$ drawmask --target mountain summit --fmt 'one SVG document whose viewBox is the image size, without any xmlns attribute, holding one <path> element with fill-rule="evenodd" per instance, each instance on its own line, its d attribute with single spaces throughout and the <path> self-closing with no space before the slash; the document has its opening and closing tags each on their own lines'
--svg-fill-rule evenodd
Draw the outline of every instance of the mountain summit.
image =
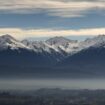
<svg viewBox="0 0 105 105">
<path fill-rule="evenodd" d="M 15 38 L 10 35 L 6 34 L 7 35 L 0 36 L 0 50 L 2 50 L 6 49 L 4 50 L 8 49 L 8 48 L 13 50 L 14 49 L 19 49 L 20 48 L 25 49 L 29 49 L 29 48 L 19 41 L 15 39 Z"/>
<path fill-rule="evenodd" d="M 45 42 L 51 45 L 59 45 L 57 46 L 61 45 L 65 45 L 69 43 L 73 43 L 77 41 L 66 39 L 68 38 L 62 37 L 54 37 L 49 39 Z"/>
<path fill-rule="evenodd" d="M 93 47 L 104 46 L 105 44 L 105 35 L 101 35 L 91 38 L 89 38 L 82 42 L 81 41 L 81 46 L 84 48 L 89 47 Z"/>
</svg>

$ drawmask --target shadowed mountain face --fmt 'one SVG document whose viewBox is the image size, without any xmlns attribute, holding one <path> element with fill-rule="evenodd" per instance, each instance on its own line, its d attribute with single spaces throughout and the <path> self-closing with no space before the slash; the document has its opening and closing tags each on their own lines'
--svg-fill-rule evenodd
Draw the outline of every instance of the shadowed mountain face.
<svg viewBox="0 0 105 105">
<path fill-rule="evenodd" d="M 69 69 L 80 70 L 89 72 L 104 73 L 105 73 L 105 62 L 104 64 L 105 60 L 105 48 L 101 47 L 95 48 L 91 47 L 91 48 L 86 49 L 79 52 L 71 56 L 69 56 L 65 59 L 62 61 L 58 63 L 58 66 L 61 68 L 67 69 L 71 70 Z"/>
<path fill-rule="evenodd" d="M 25 49 L 13 50 L 10 49 L 2 51 L 0 53 L 0 64 L 3 65 L 13 66 L 28 67 L 38 67 L 43 66 L 41 67 L 53 64 L 55 61 L 56 63 L 56 61 L 55 57 L 54 57 L 49 54 L 45 52 L 42 53 L 44 54 L 40 53 L 36 53 L 32 51 L 29 51 Z"/>
<path fill-rule="evenodd" d="M 9 35 L 5 35 L 0 37 L 0 73 L 1 75 L 6 73 L 6 75 L 12 74 L 12 73 L 16 74 L 20 73 L 20 74 L 24 73 L 31 74 L 43 75 L 44 74 L 50 76 L 51 75 L 55 77 L 64 76 L 68 76 L 68 77 L 79 74 L 79 76 L 84 75 L 101 74 L 105 74 L 105 63 L 104 65 L 105 59 L 105 37 L 104 35 L 100 36 L 80 42 L 67 39 L 63 37 L 58 37 L 52 38 L 46 41 L 39 41 L 41 42 L 33 41 L 33 42 L 25 40 L 21 41 L 19 41 Z"/>
</svg>

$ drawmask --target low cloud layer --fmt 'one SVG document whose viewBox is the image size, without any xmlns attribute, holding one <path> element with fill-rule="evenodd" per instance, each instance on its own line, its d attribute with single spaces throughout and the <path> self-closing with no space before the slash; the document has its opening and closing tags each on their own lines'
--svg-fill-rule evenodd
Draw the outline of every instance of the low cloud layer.
<svg viewBox="0 0 105 105">
<path fill-rule="evenodd" d="M 0 13 L 10 13 L 27 14 L 44 13 L 50 16 L 68 17 L 80 17 L 85 16 L 86 13 L 91 12 L 91 10 L 97 10 L 95 11 L 99 10 L 100 11 L 105 9 L 105 1 L 103 0 L 1 0 L 0 3 Z"/>
<path fill-rule="evenodd" d="M 81 36 L 94 35 L 92 36 L 97 35 L 105 34 L 105 28 L 99 28 L 87 29 L 73 30 L 59 30 L 45 29 L 33 29 L 27 30 L 16 28 L 0 28 L 0 37 L 2 35 L 9 34 L 19 39 L 21 39 L 31 37 L 46 37 L 61 36 Z"/>
</svg>

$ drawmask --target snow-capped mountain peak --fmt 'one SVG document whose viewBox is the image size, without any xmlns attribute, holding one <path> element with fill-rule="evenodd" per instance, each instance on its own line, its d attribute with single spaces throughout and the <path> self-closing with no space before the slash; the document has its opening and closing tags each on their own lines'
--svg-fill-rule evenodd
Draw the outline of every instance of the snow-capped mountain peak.
<svg viewBox="0 0 105 105">
<path fill-rule="evenodd" d="M 7 48 L 14 49 L 20 49 L 18 48 L 30 49 L 28 47 L 23 44 L 19 41 L 15 39 L 15 38 L 10 35 L 6 34 L 7 35 L 0 36 L 0 50 L 9 49 Z"/>
<path fill-rule="evenodd" d="M 63 52 L 62 51 L 66 53 L 69 53 L 73 51 L 75 46 L 76 48 L 78 45 L 78 41 L 76 40 L 71 40 L 61 36 L 62 37 L 57 37 L 51 38 L 46 41 L 46 43 L 53 47 L 55 49 L 59 51 L 59 52 Z"/>
<path fill-rule="evenodd" d="M 13 40 L 17 41 L 15 38 L 8 34 L 5 35 L 1 36 L 0 35 L 0 40 L 2 40 L 8 42 Z"/>
<path fill-rule="evenodd" d="M 50 44 L 51 45 L 66 45 L 67 43 L 71 43 L 76 42 L 74 40 L 70 40 L 64 37 L 60 36 L 61 37 L 54 37 L 47 40 L 46 43 Z"/>
<path fill-rule="evenodd" d="M 101 35 L 91 38 L 87 39 L 79 44 L 81 45 L 80 46 L 84 48 L 93 47 L 98 47 L 102 45 L 103 46 L 105 46 L 105 35 Z"/>
</svg>

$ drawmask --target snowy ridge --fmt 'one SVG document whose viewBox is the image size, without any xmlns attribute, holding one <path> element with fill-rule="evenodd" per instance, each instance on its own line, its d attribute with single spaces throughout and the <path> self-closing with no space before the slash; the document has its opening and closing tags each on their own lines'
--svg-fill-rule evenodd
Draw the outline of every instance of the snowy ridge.
<svg viewBox="0 0 105 105">
<path fill-rule="evenodd" d="M 55 50 L 56 52 L 59 51 L 55 49 L 51 46 L 45 42 L 43 41 L 35 41 L 31 42 L 33 41 L 23 40 L 22 43 L 29 47 L 31 49 L 36 52 L 41 52 L 45 51 L 51 53 L 51 50 Z"/>
<path fill-rule="evenodd" d="M 53 47 L 55 49 L 59 51 L 60 53 L 61 50 L 67 53 L 68 53 L 72 52 L 75 48 L 76 47 L 78 46 L 79 42 L 76 40 L 70 40 L 66 38 L 62 37 L 53 37 L 55 38 L 50 38 L 50 39 L 46 41 L 46 43 Z"/>
<path fill-rule="evenodd" d="M 37 42 L 30 42 L 26 41 L 26 43 L 24 40 L 24 44 L 27 45 L 29 44 L 30 47 L 36 51 L 40 50 L 39 51 L 42 49 L 47 51 L 50 52 L 51 50 L 52 49 L 57 52 L 62 53 L 62 51 L 68 54 L 73 54 L 78 52 L 84 49 L 86 49 L 90 47 L 94 47 L 105 46 L 105 35 L 100 35 L 98 36 L 97 36 L 93 38 L 87 39 L 84 41 L 79 42 L 76 40 L 72 40 L 62 37 L 57 37 L 51 38 L 45 41 L 41 42 L 35 41 Z"/>
<path fill-rule="evenodd" d="M 3 50 L 9 48 L 13 50 L 15 49 L 19 50 L 17 49 L 21 48 L 29 50 L 32 50 L 36 52 L 41 52 L 42 54 L 44 50 L 44 52 L 52 53 L 52 51 L 55 52 L 62 54 L 65 52 L 65 53 L 69 54 L 73 54 L 78 52 L 84 49 L 86 49 L 90 47 L 105 47 L 105 35 L 100 35 L 96 37 L 89 39 L 84 40 L 86 41 L 79 42 L 76 40 L 72 40 L 62 37 L 57 37 L 51 38 L 45 41 L 33 41 L 25 40 L 21 41 L 17 40 L 9 35 L 2 35 L 4 36 L 0 36 L 0 50 Z"/>
<path fill-rule="evenodd" d="M 100 35 L 93 38 L 87 39 L 85 41 L 81 42 L 80 43 L 79 47 L 82 49 L 92 47 L 104 47 L 105 45 L 105 35 Z"/>
<path fill-rule="evenodd" d="M 2 35 L 4 36 L 0 36 L 0 50 L 8 49 L 8 48 L 12 49 L 12 50 L 21 48 L 26 49 L 31 49 L 27 46 L 26 46 L 22 43 L 11 36 L 9 35 Z"/>
<path fill-rule="evenodd" d="M 23 43 L 27 46 L 34 50 L 35 51 L 39 52 L 46 51 L 50 53 L 51 53 L 52 50 L 56 52 L 61 53 L 65 52 L 66 53 L 70 53 L 76 49 L 78 47 L 79 43 L 78 41 L 74 40 L 70 40 L 66 38 L 62 37 L 53 37 L 55 38 L 51 38 L 45 41 L 33 41 L 23 40 L 22 43 Z"/>
</svg>

